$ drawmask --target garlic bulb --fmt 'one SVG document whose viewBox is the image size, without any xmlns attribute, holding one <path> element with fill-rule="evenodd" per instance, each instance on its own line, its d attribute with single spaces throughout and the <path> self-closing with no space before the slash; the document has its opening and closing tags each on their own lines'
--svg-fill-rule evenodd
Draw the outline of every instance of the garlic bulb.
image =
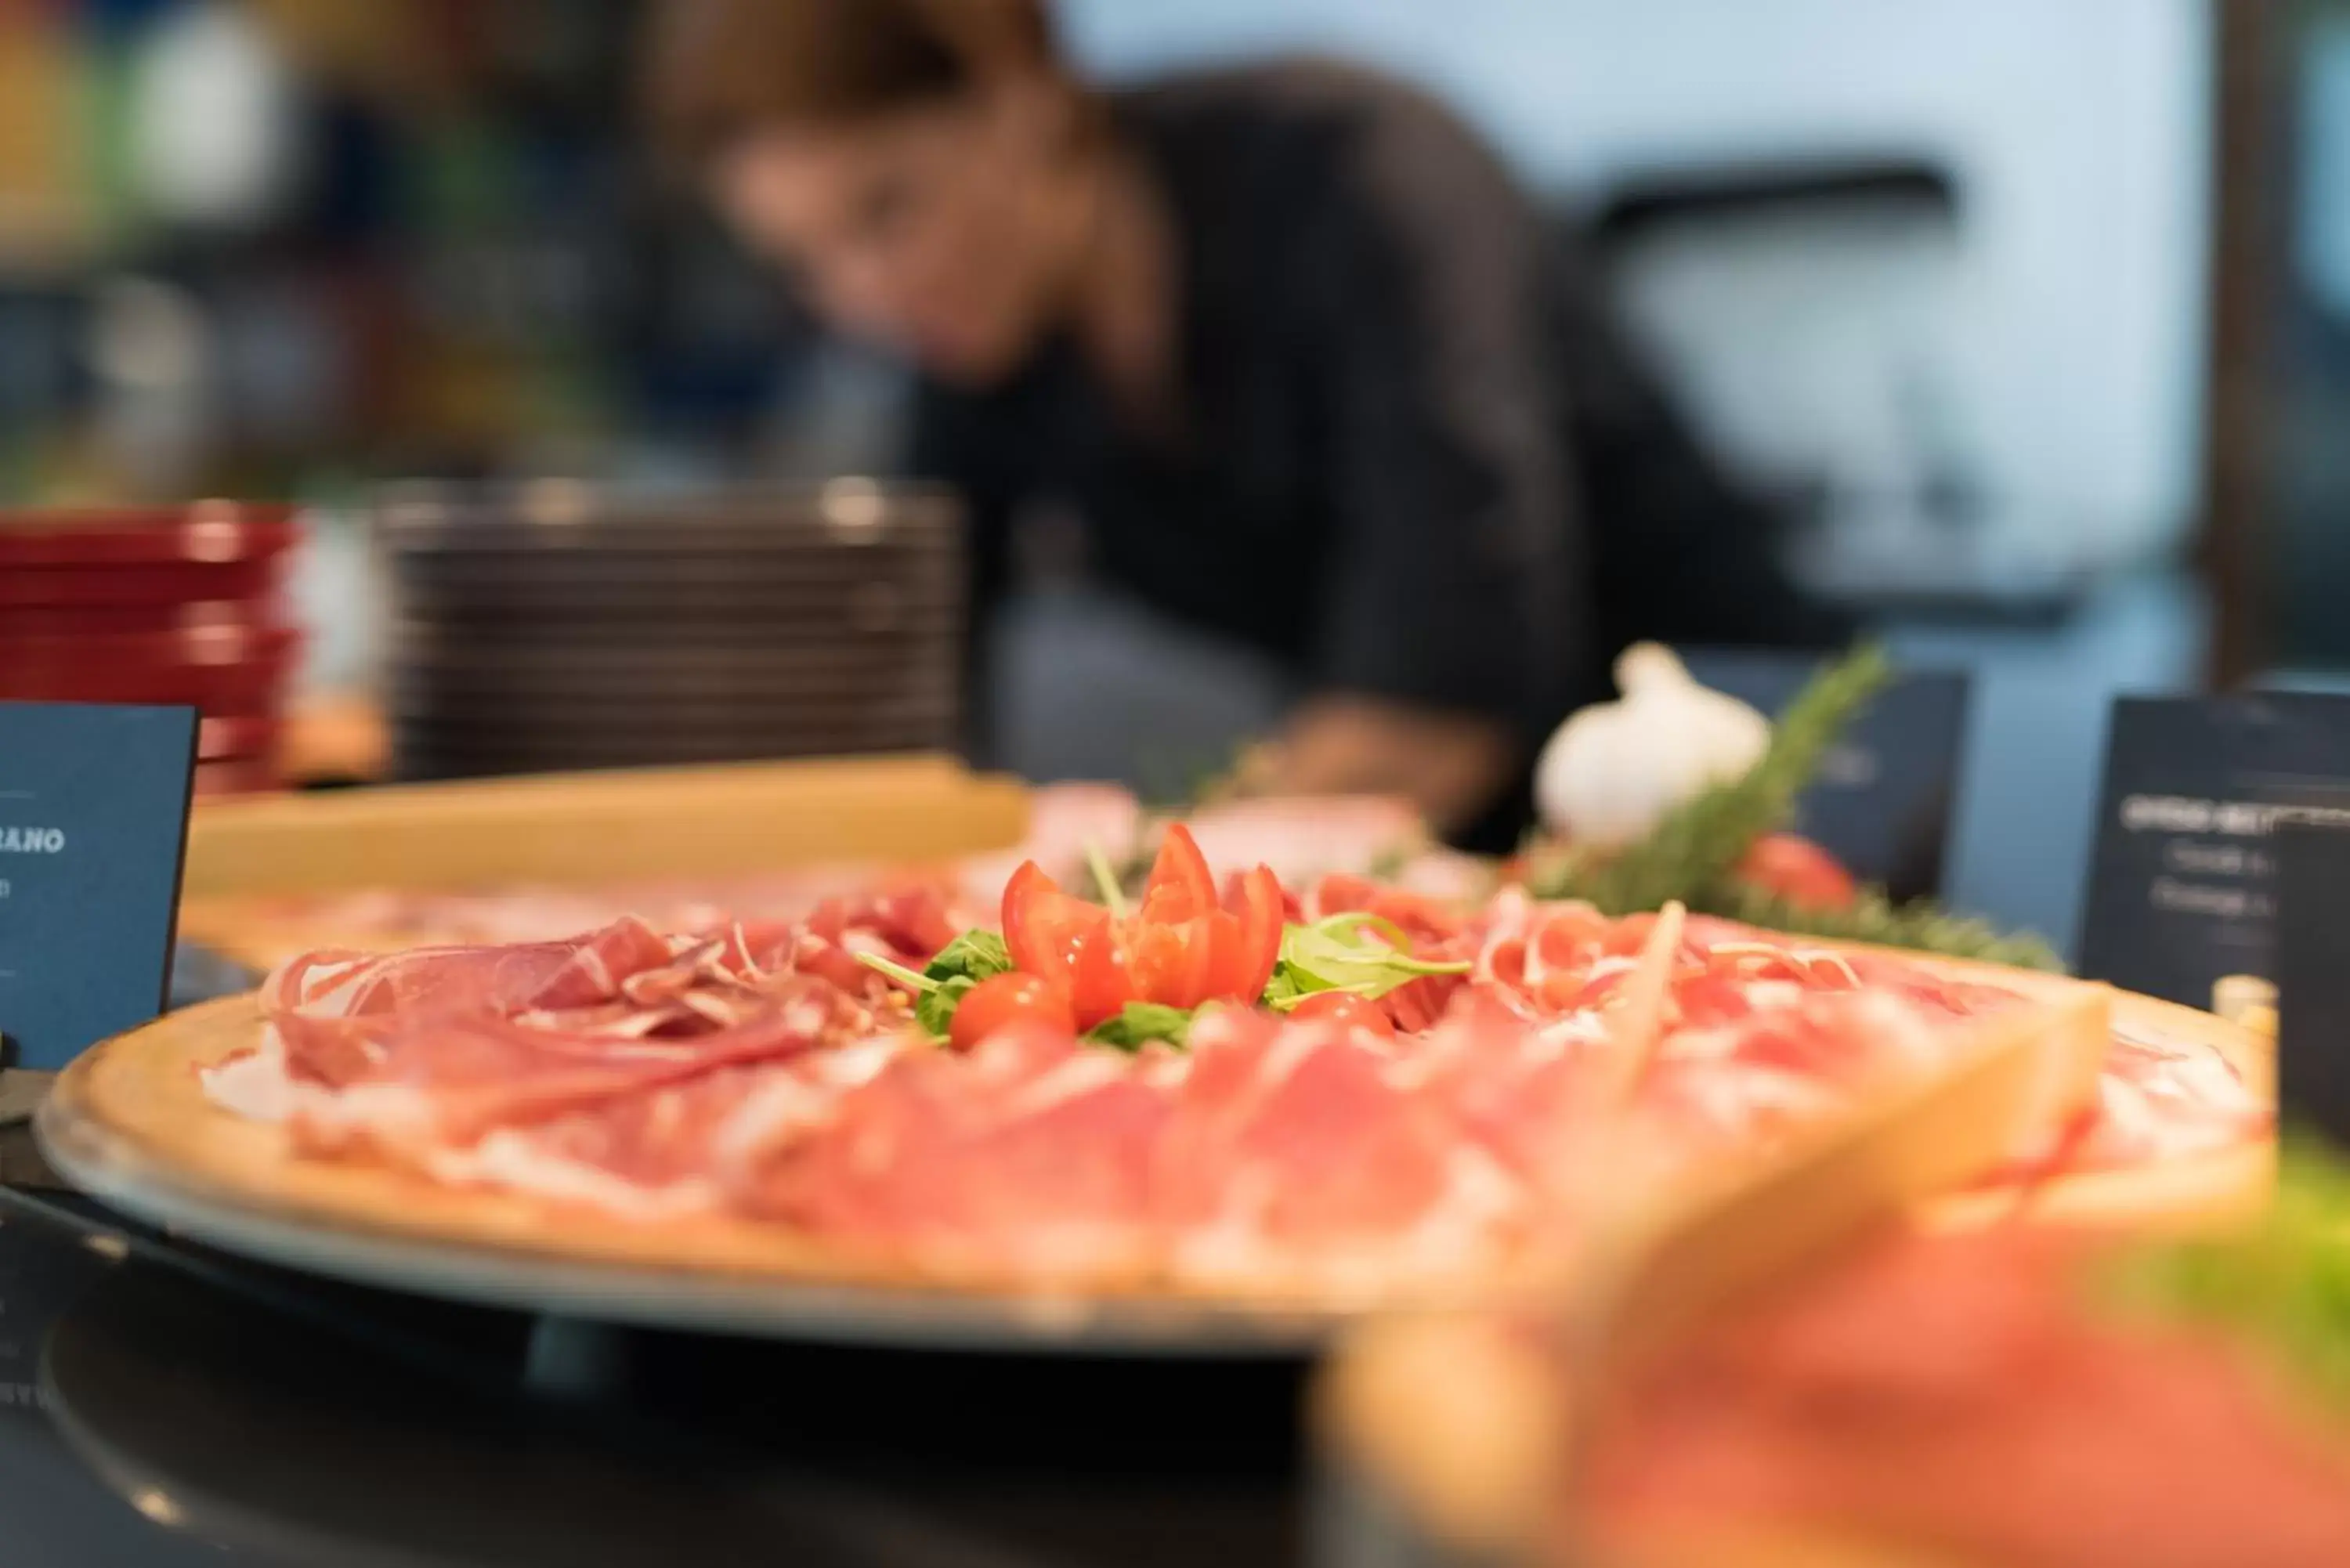
<svg viewBox="0 0 2350 1568">
<path fill-rule="evenodd" d="M 1697 683 L 1676 656 L 1661 644 L 1641 643 L 1626 649 L 1615 665 L 1619 701 L 1588 706 L 1570 716 L 1545 746 L 1536 765 L 1535 800 L 1545 827 L 1573 842 L 1606 847 L 1635 841 L 1648 833 L 1669 810 L 1712 784 L 1740 777 L 1760 759 L 1769 743 L 1772 725 L 1756 709 Z"/>
</svg>

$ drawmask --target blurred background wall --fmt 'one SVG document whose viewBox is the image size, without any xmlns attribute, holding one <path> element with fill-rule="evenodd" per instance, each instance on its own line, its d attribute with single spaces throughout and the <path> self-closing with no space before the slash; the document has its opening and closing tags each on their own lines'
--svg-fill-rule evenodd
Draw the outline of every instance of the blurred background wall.
<svg viewBox="0 0 2350 1568">
<path fill-rule="evenodd" d="M 1863 607 L 1908 657 L 1976 672 L 1978 742 L 1955 857 L 1958 900 L 2018 923 L 2069 932 L 2104 705 L 2113 691 L 2193 686 L 2210 670 L 2215 587 L 2224 673 L 2286 664 L 2320 681 L 2350 666 L 2350 527 L 2349 409 L 2350 0 L 1061 0 L 1077 54 L 1114 80 L 1256 52 L 1305 49 L 1370 59 L 1429 84 L 1484 129 L 1556 209 L 1562 241 L 1591 250 L 1639 334 L 1722 447 L 1804 517 L 1799 560 L 1814 582 Z M 629 91 L 639 0 L 0 0 L 0 505 L 229 493 L 308 502 L 321 546 L 304 566 L 323 682 L 364 678 L 369 574 L 351 522 L 378 482 L 420 475 L 587 474 L 645 483 L 886 467 L 896 437 L 889 371 L 828 346 L 638 151 Z"/>
<path fill-rule="evenodd" d="M 2212 35 L 2203 0 L 1185 0 L 1180 4 L 1078 0 L 1064 8 L 1075 42 L 1107 72 L 1144 75 L 1175 60 L 1302 47 L 1367 57 L 1433 85 L 1467 111 L 1543 189 L 1587 210 L 1632 187 L 1690 173 L 1793 163 L 1914 161 L 1949 174 L 1960 213 L 1939 276 L 1888 276 L 1823 243 L 1805 297 L 1731 286 L 1747 279 L 1722 266 L 1724 300 L 1704 299 L 1701 319 L 1683 314 L 1678 337 L 1708 339 L 1691 354 L 1733 354 L 1740 339 L 1803 354 L 1806 336 L 1849 320 L 1880 324 L 1877 383 L 1826 409 L 1808 403 L 1796 417 L 1833 412 L 1849 462 L 1882 472 L 1900 462 L 1899 431 L 1871 421 L 1908 397 L 1939 398 L 1958 458 L 1987 491 L 2043 526 L 2052 515 L 2101 558 L 2136 557 L 2178 542 L 2199 496 Z M 1734 385 L 1742 423 L 1764 421 L 1772 391 L 1754 375 Z M 1901 321 L 1881 296 L 1897 286 L 1932 288 L 1932 310 Z M 1811 308 L 1791 324 L 1779 312 L 1788 303 Z"/>
<path fill-rule="evenodd" d="M 863 381 L 796 339 L 781 303 L 702 225 L 652 191 L 627 141 L 630 0 L 5 0 L 1 16 L 0 203 L 0 493 L 321 484 L 380 471 L 738 462 L 751 445 L 770 463 L 835 467 L 860 454 Z M 1937 483 L 1978 509 L 2000 546 L 2099 565 L 2139 559 L 2179 541 L 2198 497 L 2211 29 L 2201 0 L 1918 0 L 1890 7 L 1866 0 L 1073 0 L 1063 12 L 1077 52 L 1115 78 L 1207 58 L 1301 47 L 1372 59 L 1428 82 L 1465 110 L 1565 212 L 1587 217 L 1662 184 L 1817 165 L 1906 165 L 1948 181 L 1950 222 L 1927 242 L 1895 226 L 1863 239 L 1820 213 L 1718 240 L 1650 246 L 1626 292 L 1712 421 L 1759 466 L 1887 504 L 1905 485 Z"/>
</svg>

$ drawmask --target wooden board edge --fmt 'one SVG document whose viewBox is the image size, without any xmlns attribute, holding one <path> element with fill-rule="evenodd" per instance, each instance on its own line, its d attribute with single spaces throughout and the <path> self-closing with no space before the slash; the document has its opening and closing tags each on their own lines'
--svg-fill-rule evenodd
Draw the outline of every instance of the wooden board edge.
<svg viewBox="0 0 2350 1568">
<path fill-rule="evenodd" d="M 570 774 L 204 804 L 192 817 L 184 890 L 189 901 L 358 890 L 451 890 L 515 882 L 560 886 L 775 870 L 824 863 L 943 859 L 1015 845 L 1026 831 L 1029 791 L 1008 775 L 970 773 L 951 758 L 922 756 L 720 765 L 708 768 Z"/>
<path fill-rule="evenodd" d="M 1166 1279 L 1136 1267 L 1112 1268 L 1042 1283 L 983 1266 L 909 1266 L 751 1221 L 711 1220 L 615 1229 L 602 1213 L 494 1189 L 457 1189 L 394 1170 L 292 1157 L 281 1130 L 242 1120 L 204 1097 L 195 1068 L 257 1043 L 260 1024 L 254 998 L 206 1003 L 100 1045 L 68 1067 L 43 1109 L 45 1134 L 75 1140 L 146 1181 L 176 1184 L 195 1197 L 244 1208 L 286 1223 L 317 1225 L 473 1251 L 704 1277 L 1024 1300 L 1191 1303 L 1247 1313 L 1341 1321 L 1369 1308 L 1424 1310 L 1524 1288 L 1523 1276 L 1465 1278 L 1438 1291 L 1333 1290 L 1322 1277 L 1262 1281 L 1253 1288 Z M 2107 1204 L 2119 1205 L 2138 1172 L 2065 1179 L 2044 1190 L 2040 1200 L 2054 1209 L 2073 1180 L 2096 1180 Z M 2172 1027 L 2230 1028 L 2212 1016 L 2116 993 L 2117 1011 L 2143 1002 Z M 2076 997 L 2084 988 L 2068 981 L 2047 994 Z M 2248 1157 L 2257 1169 L 2265 1149 Z"/>
<path fill-rule="evenodd" d="M 1135 1263 L 1114 1261 L 1040 1279 L 993 1259 L 907 1262 L 825 1241 L 782 1226 L 719 1216 L 619 1223 L 605 1210 L 490 1188 L 455 1188 L 390 1167 L 306 1158 L 293 1154 L 284 1129 L 237 1117 L 205 1096 L 197 1072 L 258 1042 L 260 1023 L 255 999 L 248 995 L 205 1003 L 93 1047 L 61 1074 L 36 1122 L 43 1141 L 71 1168 L 104 1172 L 101 1192 L 136 1210 L 138 1190 L 161 1189 L 176 1199 L 230 1209 L 268 1221 L 491 1259 L 608 1268 L 658 1280 L 889 1292 L 1080 1321 L 1087 1309 L 1178 1308 L 1326 1332 L 1374 1307 L 1438 1307 L 1513 1291 L 1516 1280 L 1498 1274 L 1447 1281 L 1443 1289 L 1374 1290 L 1309 1271 L 1228 1282 L 1168 1277 Z"/>
</svg>

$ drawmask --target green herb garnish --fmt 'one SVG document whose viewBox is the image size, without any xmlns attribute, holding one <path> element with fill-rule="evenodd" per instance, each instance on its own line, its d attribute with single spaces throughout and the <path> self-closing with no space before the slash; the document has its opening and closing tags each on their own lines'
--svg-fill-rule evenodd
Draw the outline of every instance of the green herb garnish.
<svg viewBox="0 0 2350 1568">
<path fill-rule="evenodd" d="M 1131 912 L 1121 877 L 1098 843 L 1088 841 L 1085 847 L 1085 857 L 1102 902 L 1114 919 L 1126 919 Z"/>
<path fill-rule="evenodd" d="M 1822 909 L 1801 906 L 1735 882 L 1723 884 L 1690 902 L 1692 912 L 1716 916 L 1774 931 L 1891 948 L 2054 972 L 2063 971 L 2062 960 L 2045 941 L 2032 933 L 2006 933 L 1982 920 L 1952 915 L 1929 899 L 1896 905 L 1877 889 L 1863 889 L 1849 909 Z"/>
<path fill-rule="evenodd" d="M 975 928 L 963 933 L 943 949 L 927 964 L 923 975 L 938 981 L 965 977 L 975 982 L 1014 969 L 1003 937 L 993 932 Z"/>
<path fill-rule="evenodd" d="M 1675 898 L 1698 911 L 1773 930 L 2050 971 L 2063 968 L 2055 952 L 2035 935 L 2003 933 L 1983 921 L 1951 915 L 1929 900 L 1897 905 L 1876 889 L 1865 889 L 1850 909 L 1825 909 L 1794 905 L 1738 880 L 1735 869 L 1758 839 L 1788 826 L 1801 794 L 1844 729 L 1890 676 L 1890 666 L 1880 649 L 1866 646 L 1816 675 L 1774 724 L 1770 747 L 1746 775 L 1706 790 L 1668 813 L 1645 839 L 1617 850 L 1531 844 L 1526 887 L 1536 898 L 1588 901 L 1611 917 L 1652 910 Z"/>
<path fill-rule="evenodd" d="M 915 993 L 914 1020 L 926 1033 L 938 1039 L 947 1038 L 952 1016 L 963 995 L 983 981 L 1013 969 L 1003 937 L 976 928 L 956 938 L 919 973 L 887 959 L 866 953 L 856 954 L 859 961 Z"/>
<path fill-rule="evenodd" d="M 1528 886 L 1540 898 L 1582 898 L 1612 917 L 1653 910 L 1674 899 L 1696 904 L 1725 879 L 1757 840 L 1791 822 L 1797 797 L 1816 774 L 1825 754 L 1851 719 L 1890 678 L 1890 666 L 1881 649 L 1868 645 L 1824 670 L 1812 680 L 1774 724 L 1769 747 L 1754 766 L 1738 779 L 1712 786 L 1670 810 L 1645 839 L 1605 855 L 1567 851 L 1536 871 Z"/>
<path fill-rule="evenodd" d="M 1341 991 L 1376 1000 L 1423 976 L 1467 973 L 1471 966 L 1466 962 L 1433 962 L 1413 957 L 1407 935 L 1388 919 L 1367 913 L 1350 911 L 1311 925 L 1291 925 L 1284 929 L 1280 957 L 1263 1000 L 1274 1011 L 1289 1012 L 1313 994 Z"/>
<path fill-rule="evenodd" d="M 1087 1032 L 1085 1037 L 1091 1042 L 1131 1052 L 1153 1042 L 1161 1042 L 1180 1048 L 1188 1044 L 1188 1033 L 1196 1015 L 1191 1011 L 1149 1002 L 1128 1002 L 1120 1012 Z"/>
</svg>

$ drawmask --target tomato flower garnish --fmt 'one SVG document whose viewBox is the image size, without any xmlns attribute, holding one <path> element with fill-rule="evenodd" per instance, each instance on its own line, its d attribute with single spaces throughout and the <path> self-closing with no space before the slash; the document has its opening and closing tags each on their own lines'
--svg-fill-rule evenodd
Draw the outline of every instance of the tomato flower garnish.
<svg viewBox="0 0 2350 1568">
<path fill-rule="evenodd" d="M 1004 940 L 1014 969 L 1053 981 L 1071 1002 L 1079 1029 L 1091 1029 L 1137 1001 L 1185 1010 L 1220 1000 L 1253 1004 L 1263 995 L 1279 957 L 1284 924 L 1284 893 L 1272 869 L 1262 865 L 1237 878 L 1228 898 L 1220 899 L 1215 877 L 1189 830 L 1177 824 L 1168 828 L 1139 907 L 1128 913 L 1068 895 L 1033 861 L 1023 865 L 1006 887 L 1003 909 Z"/>
</svg>

